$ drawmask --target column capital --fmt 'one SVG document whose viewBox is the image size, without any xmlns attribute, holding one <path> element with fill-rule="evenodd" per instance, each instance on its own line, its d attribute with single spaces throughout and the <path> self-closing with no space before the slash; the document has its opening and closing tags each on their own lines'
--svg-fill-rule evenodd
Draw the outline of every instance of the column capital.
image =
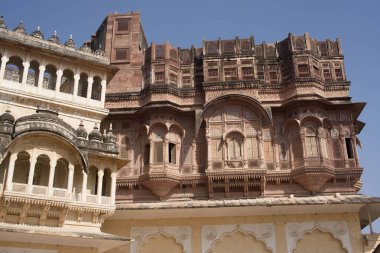
<svg viewBox="0 0 380 253">
<path fill-rule="evenodd" d="M 89 84 L 91 83 L 92 85 L 93 81 L 93 78 L 92 77 L 88 77 L 88 79 L 87 80 Z"/>
<path fill-rule="evenodd" d="M 41 71 L 45 71 L 46 70 L 46 66 L 41 65 L 40 67 L 39 65 L 39 70 Z"/>
<path fill-rule="evenodd" d="M 108 83 L 107 82 L 106 80 L 102 80 L 101 83 L 102 86 L 104 86 Z"/>
<path fill-rule="evenodd" d="M 25 68 L 30 67 L 30 62 L 26 61 L 22 62 L 22 63 Z"/>
<path fill-rule="evenodd" d="M 56 76 L 60 76 L 59 77 L 63 75 L 63 71 L 61 70 L 57 70 L 56 74 L 58 75 Z"/>
<path fill-rule="evenodd" d="M 9 60 L 10 59 L 6 56 L 2 56 L 1 59 L 2 62 L 8 62 Z"/>
<path fill-rule="evenodd" d="M 80 74 L 74 74 L 74 78 L 75 80 L 79 80 L 80 78 Z"/>
<path fill-rule="evenodd" d="M 99 176 L 103 176 L 104 174 L 104 169 L 99 169 L 97 173 L 98 175 Z"/>
</svg>

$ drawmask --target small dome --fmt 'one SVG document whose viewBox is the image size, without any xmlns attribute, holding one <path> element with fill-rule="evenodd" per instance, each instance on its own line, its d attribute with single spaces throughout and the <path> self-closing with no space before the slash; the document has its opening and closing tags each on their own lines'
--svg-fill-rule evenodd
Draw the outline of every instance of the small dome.
<svg viewBox="0 0 380 253">
<path fill-rule="evenodd" d="M 104 56 L 105 54 L 104 49 L 103 51 L 102 46 L 100 43 L 99 48 L 93 53 L 96 55 Z"/>
<path fill-rule="evenodd" d="M 10 110 L 8 109 L 7 108 L 6 112 L 1 115 L 0 116 L 0 123 L 5 123 L 14 124 L 15 120 L 14 116 L 12 115 Z"/>
<path fill-rule="evenodd" d="M 51 35 L 53 36 L 49 38 L 48 41 L 53 43 L 61 45 L 59 44 L 61 44 L 60 40 L 57 35 L 57 34 L 56 30 L 53 35 Z"/>
<path fill-rule="evenodd" d="M 23 22 L 24 21 L 20 21 L 19 25 L 15 28 L 12 30 L 15 32 L 20 33 L 24 35 L 27 35 L 27 33 L 24 27 Z"/>
<path fill-rule="evenodd" d="M 44 39 L 44 36 L 40 30 L 40 26 L 37 26 L 36 30 L 31 33 L 30 35 L 36 38 L 40 39 Z"/>
<path fill-rule="evenodd" d="M 81 121 L 78 128 L 76 129 L 77 137 L 80 138 L 86 139 L 87 137 L 87 132 L 85 128 L 84 129 L 83 121 Z"/>
<path fill-rule="evenodd" d="M 116 144 L 117 138 L 113 133 L 112 130 L 112 124 L 110 124 L 110 128 L 107 134 L 104 134 L 104 143 L 115 144 Z"/>
<path fill-rule="evenodd" d="M 4 16 L 0 16 L 0 29 L 7 29 L 7 27 L 5 23 L 5 21 L 3 17 Z"/>
<path fill-rule="evenodd" d="M 92 52 L 90 45 L 90 42 L 88 41 L 84 42 L 83 44 L 79 49 L 80 51 L 90 53 Z"/>
<path fill-rule="evenodd" d="M 93 129 L 89 134 L 88 136 L 90 141 L 94 141 L 101 142 L 102 140 L 102 135 L 99 130 L 99 129 L 95 123 L 95 125 Z"/>
<path fill-rule="evenodd" d="M 64 45 L 69 47 L 76 48 L 76 45 L 72 37 L 72 35 L 70 35 L 69 39 L 66 41 Z"/>
</svg>

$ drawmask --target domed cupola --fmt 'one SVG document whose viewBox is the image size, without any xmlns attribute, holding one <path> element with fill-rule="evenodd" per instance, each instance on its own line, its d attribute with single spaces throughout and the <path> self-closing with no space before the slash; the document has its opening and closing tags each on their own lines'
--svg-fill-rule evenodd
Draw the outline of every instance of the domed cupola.
<svg viewBox="0 0 380 253">
<path fill-rule="evenodd" d="M 89 41 L 85 41 L 81 47 L 78 49 L 83 52 L 90 53 L 92 52 L 90 45 L 90 42 Z"/>
<path fill-rule="evenodd" d="M 59 45 L 61 44 L 60 40 L 57 35 L 57 31 L 55 31 L 53 35 L 51 35 L 53 36 L 49 38 L 48 41 Z"/>
<path fill-rule="evenodd" d="M 86 129 L 84 128 L 83 121 L 81 121 L 78 128 L 76 129 L 77 137 L 79 138 L 86 139 L 88 134 L 87 133 Z"/>
<path fill-rule="evenodd" d="M 30 35 L 36 38 L 40 39 L 44 39 L 44 36 L 40 30 L 40 26 L 37 26 L 36 30 L 31 33 Z"/>
<path fill-rule="evenodd" d="M 0 122 L 1 124 L 8 123 L 6 124 L 11 124 L 13 125 L 15 121 L 15 119 L 13 115 L 12 115 L 10 110 L 8 109 L 7 108 L 6 112 L 1 115 L 0 116 Z"/>
<path fill-rule="evenodd" d="M 73 39 L 72 35 L 70 35 L 69 39 L 66 41 L 64 45 L 68 47 L 75 48 L 76 48 L 76 45 Z"/>
<path fill-rule="evenodd" d="M 14 27 L 13 31 L 24 35 L 27 35 L 27 33 L 25 28 L 23 24 L 23 21 L 20 21 L 19 25 L 15 28 Z"/>
<path fill-rule="evenodd" d="M 5 23 L 5 21 L 3 17 L 4 16 L 0 16 L 0 29 L 7 29 L 7 27 Z"/>
<path fill-rule="evenodd" d="M 117 138 L 113 133 L 112 130 L 112 124 L 110 124 L 110 126 L 109 130 L 107 134 L 104 134 L 104 143 L 112 144 L 116 144 Z"/>
<path fill-rule="evenodd" d="M 89 134 L 88 136 L 90 141 L 92 141 L 101 142 L 102 140 L 102 135 L 96 123 L 95 124 L 95 125 L 93 129 Z"/>
<path fill-rule="evenodd" d="M 98 49 L 94 52 L 95 55 L 104 56 L 105 54 L 104 50 L 102 49 L 102 45 L 100 44 Z"/>
</svg>

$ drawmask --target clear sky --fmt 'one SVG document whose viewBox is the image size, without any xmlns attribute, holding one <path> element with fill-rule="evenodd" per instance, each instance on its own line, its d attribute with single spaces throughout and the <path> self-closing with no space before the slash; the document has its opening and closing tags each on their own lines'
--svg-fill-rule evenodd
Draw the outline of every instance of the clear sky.
<svg viewBox="0 0 380 253">
<path fill-rule="evenodd" d="M 359 136 L 363 148 L 359 153 L 361 163 L 365 169 L 362 178 L 364 184 L 361 193 L 373 196 L 380 196 L 380 168 L 379 164 L 380 154 L 380 83 L 379 75 L 380 71 L 380 1 L 330 0 L 309 1 L 305 0 L 260 1 L 202 0 L 183 1 L 169 0 L 139 0 L 131 1 L 111 0 L 67 0 L 63 1 L 47 0 L 0 0 L 0 15 L 4 15 L 8 28 L 14 28 L 22 19 L 29 34 L 37 25 L 41 25 L 41 30 L 48 38 L 56 29 L 60 38 L 64 43 L 71 33 L 79 46 L 94 33 L 107 14 L 116 12 L 121 13 L 140 10 L 142 17 L 142 23 L 149 43 L 153 41 L 157 43 L 168 41 L 173 45 L 180 47 L 201 46 L 202 39 L 232 38 L 254 36 L 257 43 L 279 41 L 285 38 L 289 32 L 296 34 L 309 33 L 314 39 L 341 38 L 347 76 L 352 85 L 350 94 L 354 102 L 368 102 L 368 104 L 359 118 L 367 124 Z M 375 227 L 380 233 L 380 224 L 378 220 Z"/>
</svg>

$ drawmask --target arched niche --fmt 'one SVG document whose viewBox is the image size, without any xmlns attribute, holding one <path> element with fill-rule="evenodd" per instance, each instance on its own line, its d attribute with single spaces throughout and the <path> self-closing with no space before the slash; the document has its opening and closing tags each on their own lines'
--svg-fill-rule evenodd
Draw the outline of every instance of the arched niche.
<svg viewBox="0 0 380 253">
<path fill-rule="evenodd" d="M 297 241 L 296 248 L 291 253 L 302 253 L 306 252 L 311 253 L 320 253 L 322 248 L 324 253 L 348 253 L 346 249 L 343 248 L 342 243 L 331 234 L 332 233 L 322 231 L 318 229 L 316 229 L 311 232 L 304 234 L 303 238 Z M 320 245 L 323 241 L 323 246 Z"/>
<path fill-rule="evenodd" d="M 184 253 L 183 246 L 177 242 L 175 238 L 161 233 L 161 234 L 148 238 L 139 248 L 139 253 L 152 253 L 161 252 L 180 253 Z"/>
<path fill-rule="evenodd" d="M 238 230 L 231 233 L 225 235 L 219 240 L 215 241 L 211 249 L 206 253 L 237 253 L 235 252 L 244 253 L 249 253 L 253 252 L 258 253 L 270 253 L 273 251 L 268 250 L 264 242 L 257 239 L 254 235 L 250 234 L 242 233 L 244 232 Z"/>
</svg>

